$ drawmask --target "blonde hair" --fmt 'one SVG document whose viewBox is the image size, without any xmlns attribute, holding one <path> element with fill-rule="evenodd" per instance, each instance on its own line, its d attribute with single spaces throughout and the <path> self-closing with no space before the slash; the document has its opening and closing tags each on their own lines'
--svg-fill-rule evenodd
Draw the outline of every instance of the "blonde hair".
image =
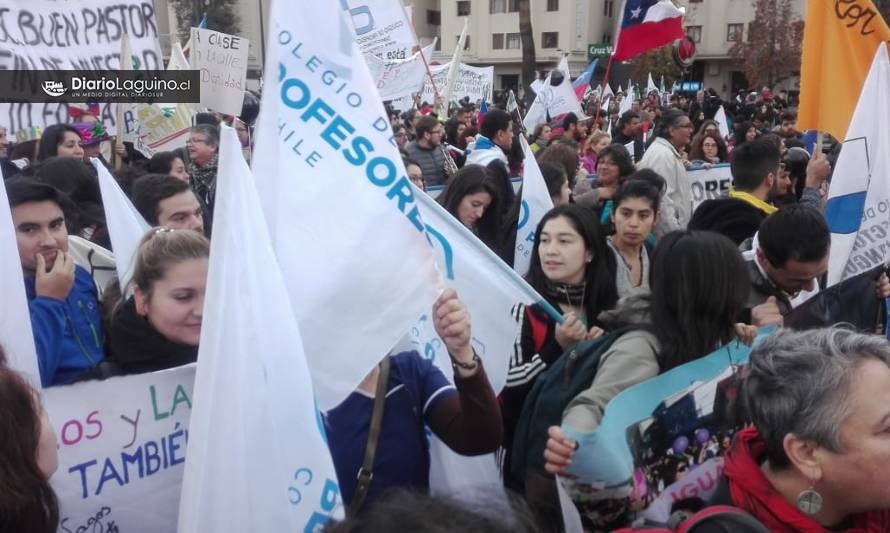
<svg viewBox="0 0 890 533">
<path fill-rule="evenodd" d="M 209 258 L 210 245 L 209 240 L 199 232 L 192 230 L 175 230 L 162 227 L 150 230 L 141 240 L 135 259 L 135 267 L 131 284 L 147 295 L 151 294 L 155 282 L 163 278 L 168 268 L 173 265 L 192 259 Z"/>
<path fill-rule="evenodd" d="M 611 139 L 611 136 L 604 132 L 598 131 L 589 137 L 584 147 L 584 156 L 592 152 L 594 147 L 601 139 L 606 138 Z"/>
</svg>

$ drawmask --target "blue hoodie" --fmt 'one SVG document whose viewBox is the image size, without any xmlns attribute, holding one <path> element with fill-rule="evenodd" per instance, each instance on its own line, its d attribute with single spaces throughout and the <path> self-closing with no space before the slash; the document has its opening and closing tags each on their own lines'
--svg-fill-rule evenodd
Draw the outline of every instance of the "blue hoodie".
<svg viewBox="0 0 890 533">
<path fill-rule="evenodd" d="M 90 274 L 80 266 L 76 266 L 74 283 L 66 301 L 61 301 L 54 298 L 35 295 L 35 277 L 24 278 L 41 379 L 43 387 L 72 383 L 91 367 L 104 359 L 103 340 L 97 290 Z"/>
</svg>

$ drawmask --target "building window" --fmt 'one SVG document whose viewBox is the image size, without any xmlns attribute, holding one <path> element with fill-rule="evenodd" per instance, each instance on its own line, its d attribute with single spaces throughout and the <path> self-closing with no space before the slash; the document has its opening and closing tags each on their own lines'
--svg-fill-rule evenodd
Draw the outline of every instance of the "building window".
<svg viewBox="0 0 890 533">
<path fill-rule="evenodd" d="M 686 26 L 686 34 L 693 42 L 697 43 L 701 43 L 701 38 L 702 26 Z"/>
<path fill-rule="evenodd" d="M 542 39 L 541 37 L 542 44 L 542 48 L 559 48 L 558 37 L 558 32 L 542 32 Z"/>
<path fill-rule="evenodd" d="M 492 34 L 492 50 L 500 50 L 504 49 L 504 34 L 500 33 Z"/>
<path fill-rule="evenodd" d="M 559 0 L 547 0 L 547 6 L 546 10 L 549 12 L 555 11 L 559 11 Z"/>
<path fill-rule="evenodd" d="M 731 42 L 741 41 L 743 38 L 743 24 L 727 24 L 727 34 L 726 41 Z"/>
<path fill-rule="evenodd" d="M 471 13 L 471 5 L 469 0 L 459 0 L 457 3 L 457 16 L 469 16 Z"/>
<path fill-rule="evenodd" d="M 518 12 L 519 10 L 519 0 L 508 0 L 508 12 Z"/>
<path fill-rule="evenodd" d="M 438 34 L 435 40 L 434 51 L 441 51 L 441 44 L 442 46 L 441 38 Z"/>
<path fill-rule="evenodd" d="M 611 34 L 605 33 L 604 32 L 602 39 L 602 43 L 607 44 L 611 44 L 612 40 L 612 38 Z"/>
<path fill-rule="evenodd" d="M 505 13 L 506 11 L 506 6 L 507 0 L 489 0 L 489 8 L 490 14 Z"/>
<path fill-rule="evenodd" d="M 604 3 L 604 7 L 603 16 L 611 18 L 613 15 L 613 0 L 605 0 Z"/>
<path fill-rule="evenodd" d="M 521 38 L 519 33 L 506 33 L 506 49 L 521 49 Z"/>
<path fill-rule="evenodd" d="M 437 10 L 427 10 L 427 24 L 435 26 L 441 25 L 441 12 Z"/>
<path fill-rule="evenodd" d="M 464 46 L 465 51 L 470 49 L 470 46 L 471 36 L 467 34 Z M 460 37 L 459 34 L 456 38 L 455 45 L 457 45 L 459 41 Z"/>
</svg>

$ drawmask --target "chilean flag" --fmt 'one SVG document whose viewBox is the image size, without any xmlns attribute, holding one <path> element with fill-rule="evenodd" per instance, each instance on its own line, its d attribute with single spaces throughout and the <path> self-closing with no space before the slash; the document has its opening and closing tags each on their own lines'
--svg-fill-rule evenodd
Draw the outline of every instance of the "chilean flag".
<svg viewBox="0 0 890 533">
<path fill-rule="evenodd" d="M 574 90 L 579 100 L 583 100 L 585 92 L 590 86 L 590 82 L 594 71 L 598 63 L 598 59 L 594 59 L 578 77 L 572 84 Z"/>
<path fill-rule="evenodd" d="M 685 36 L 682 25 L 685 10 L 676 6 L 671 0 L 626 0 L 617 40 L 613 53 L 613 60 L 627 60 L 651 49 L 657 48 L 670 43 Z"/>
</svg>

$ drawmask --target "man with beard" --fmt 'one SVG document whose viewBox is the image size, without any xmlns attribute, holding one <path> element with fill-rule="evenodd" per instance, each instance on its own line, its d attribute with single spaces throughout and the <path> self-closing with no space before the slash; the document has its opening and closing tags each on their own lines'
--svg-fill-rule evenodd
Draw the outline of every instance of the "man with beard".
<svg viewBox="0 0 890 533">
<path fill-rule="evenodd" d="M 771 202 L 790 187 L 790 180 L 788 175 L 780 170 L 780 149 L 770 140 L 757 139 L 742 145 L 736 149 L 731 166 L 733 186 L 727 198 L 705 200 L 694 212 L 688 226 L 689 229 L 716 231 L 728 237 L 738 245 L 748 239 L 753 237 L 764 218 L 778 210 Z"/>
</svg>

